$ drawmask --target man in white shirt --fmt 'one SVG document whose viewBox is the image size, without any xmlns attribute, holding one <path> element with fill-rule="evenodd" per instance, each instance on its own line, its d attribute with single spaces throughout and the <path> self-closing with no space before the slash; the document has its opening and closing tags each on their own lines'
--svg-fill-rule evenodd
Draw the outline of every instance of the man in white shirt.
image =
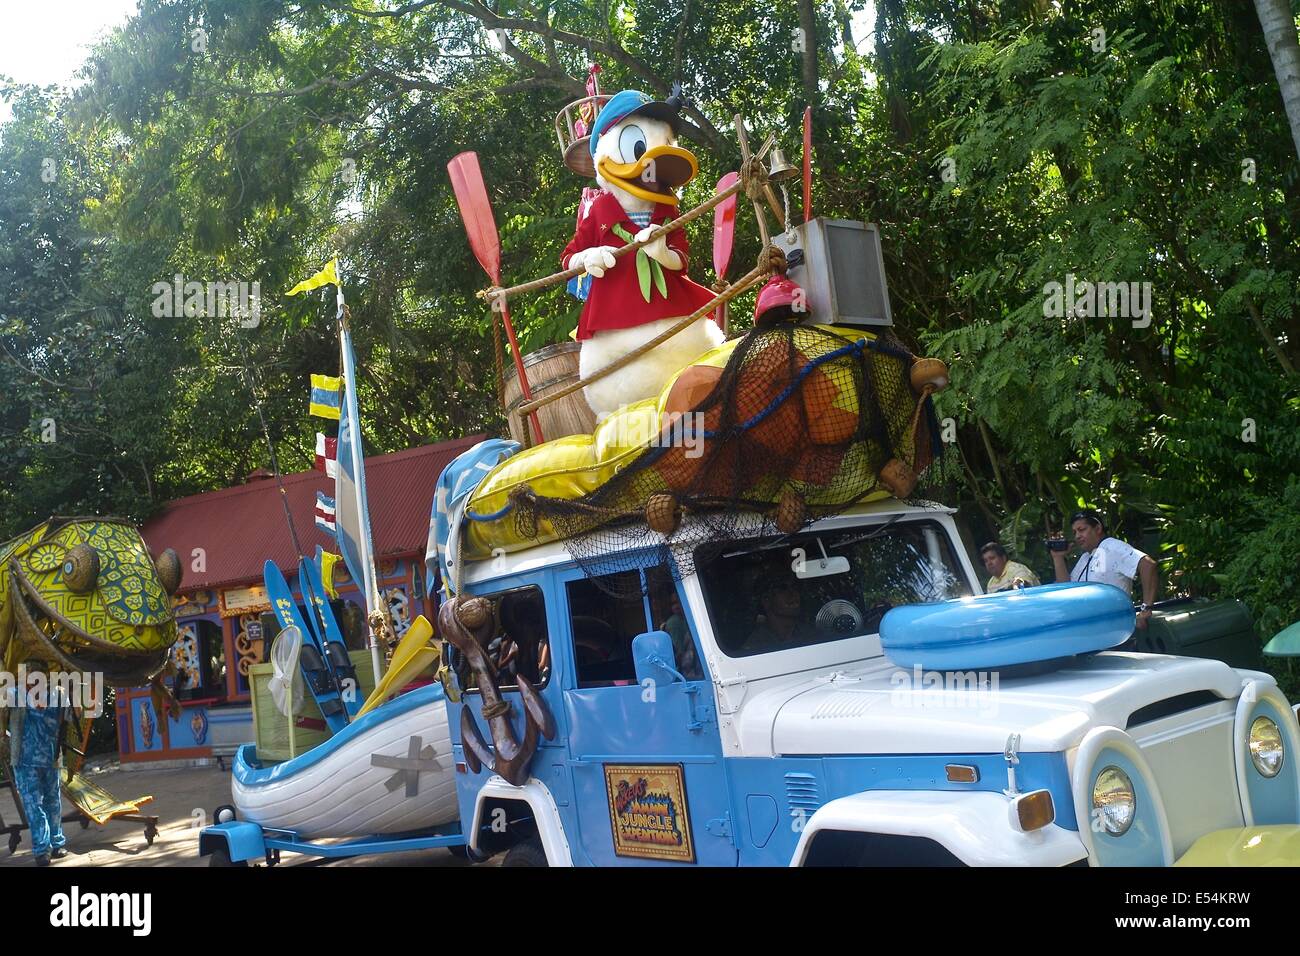
<svg viewBox="0 0 1300 956">
<path fill-rule="evenodd" d="M 1135 577 L 1141 576 L 1143 600 L 1138 609 L 1136 624 L 1140 628 L 1145 628 L 1155 601 L 1159 583 L 1158 566 L 1150 556 L 1115 538 L 1108 536 L 1100 513 L 1090 508 L 1072 515 L 1071 526 L 1075 542 L 1082 552 L 1072 571 L 1067 571 L 1064 550 L 1051 550 L 1057 582 L 1078 581 L 1112 584 L 1131 596 Z"/>
</svg>

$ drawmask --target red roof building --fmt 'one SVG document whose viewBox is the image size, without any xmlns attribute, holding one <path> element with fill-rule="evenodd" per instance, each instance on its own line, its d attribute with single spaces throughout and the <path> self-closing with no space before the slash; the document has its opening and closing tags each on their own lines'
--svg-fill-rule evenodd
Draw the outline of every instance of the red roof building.
<svg viewBox="0 0 1300 956">
<path fill-rule="evenodd" d="M 270 640 L 262 640 L 263 614 L 270 609 L 262 584 L 264 561 L 273 560 L 295 589 L 299 562 L 285 515 L 286 501 L 304 554 L 311 558 L 318 547 L 337 553 L 335 539 L 314 524 L 317 491 L 333 498 L 335 481 L 316 470 L 284 475 L 280 482 L 255 472 L 245 484 L 172 501 L 141 529 L 154 555 L 172 547 L 180 558 L 184 574 L 175 599 L 180 638 L 173 655 L 177 668 L 175 689 L 184 707 L 179 721 L 155 712 L 147 689 L 119 690 L 116 696 L 120 755 L 123 760 L 193 759 L 233 752 L 235 746 L 252 740 L 249 669 L 268 660 Z M 399 635 L 417 614 L 432 614 L 423 563 L 436 480 L 447 463 L 483 439 L 481 435 L 365 458 L 367 492 L 380 591 L 393 616 Z M 351 650 L 365 646 L 364 601 L 341 560 L 333 573 L 339 599 L 332 603 Z"/>
<path fill-rule="evenodd" d="M 294 547 L 275 478 L 266 476 L 238 486 L 172 501 L 143 527 L 143 535 L 155 555 L 170 546 L 181 557 L 184 570 L 180 591 L 188 592 L 261 582 L 263 563 L 270 558 L 292 579 L 300 561 Z M 481 435 L 365 458 L 366 479 L 376 560 L 423 556 L 435 484 L 441 472 L 454 458 L 483 439 Z M 313 518 L 317 491 L 334 496 L 334 481 L 318 470 L 282 476 L 284 493 L 304 554 L 313 555 L 317 546 L 337 551 L 333 538 L 316 527 Z"/>
</svg>

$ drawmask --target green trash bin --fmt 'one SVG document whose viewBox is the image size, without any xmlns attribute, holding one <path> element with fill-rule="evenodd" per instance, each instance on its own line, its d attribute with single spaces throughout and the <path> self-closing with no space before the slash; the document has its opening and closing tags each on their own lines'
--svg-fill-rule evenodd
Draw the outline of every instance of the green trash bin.
<svg viewBox="0 0 1300 956">
<path fill-rule="evenodd" d="M 1157 604 L 1145 629 L 1136 629 L 1137 651 L 1216 659 L 1223 661 L 1234 667 L 1259 670 L 1262 665 L 1260 648 L 1249 609 L 1238 600 L 1185 599 Z"/>
</svg>

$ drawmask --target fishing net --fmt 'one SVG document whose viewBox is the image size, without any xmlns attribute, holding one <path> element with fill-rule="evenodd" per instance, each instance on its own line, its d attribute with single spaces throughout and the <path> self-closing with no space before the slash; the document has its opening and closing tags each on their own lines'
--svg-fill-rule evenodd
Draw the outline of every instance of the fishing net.
<svg viewBox="0 0 1300 956">
<path fill-rule="evenodd" d="M 692 574 L 700 545 L 724 545 L 743 537 L 794 533 L 815 519 L 838 513 L 865 499 L 891 493 L 904 498 L 913 493 L 917 478 L 943 450 L 929 392 L 914 393 L 909 376 L 915 357 L 890 335 L 851 341 L 822 327 L 784 324 L 758 326 L 743 336 L 722 369 L 694 366 L 680 374 L 667 400 L 660 433 L 646 450 L 596 490 L 578 499 L 545 498 L 524 485 L 511 494 L 516 532 L 523 538 L 538 538 L 540 521 L 547 521 L 588 576 L 607 581 L 618 572 L 644 566 L 646 551 L 673 552 L 677 560 L 665 562 L 677 577 Z"/>
</svg>

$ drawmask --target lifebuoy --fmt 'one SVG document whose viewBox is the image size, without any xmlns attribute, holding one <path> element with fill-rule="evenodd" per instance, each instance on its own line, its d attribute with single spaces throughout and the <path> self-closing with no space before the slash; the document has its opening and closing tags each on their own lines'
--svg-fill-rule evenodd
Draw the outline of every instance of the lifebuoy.
<svg viewBox="0 0 1300 956">
<path fill-rule="evenodd" d="M 961 598 L 942 602 L 895 607 L 887 612 L 881 622 L 880 633 L 884 653 L 896 666 L 944 671 L 991 669 L 1099 651 L 1124 643 L 1134 631 L 1135 613 L 1129 596 L 1114 586 L 1095 583 L 1061 583 Z"/>
</svg>

